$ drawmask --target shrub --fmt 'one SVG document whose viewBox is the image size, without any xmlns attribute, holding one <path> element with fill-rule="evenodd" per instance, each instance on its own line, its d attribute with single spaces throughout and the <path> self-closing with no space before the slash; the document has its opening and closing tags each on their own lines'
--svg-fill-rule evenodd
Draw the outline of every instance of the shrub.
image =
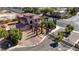
<svg viewBox="0 0 79 59">
<path fill-rule="evenodd" d="M 11 39 L 13 44 L 16 45 L 18 42 L 18 40 L 21 40 L 22 36 L 22 34 L 20 30 L 18 29 L 12 29 L 10 32 Z"/>
<path fill-rule="evenodd" d="M 74 27 L 69 24 L 68 24 L 65 29 L 66 34 L 67 33 L 71 33 L 72 31 L 73 29 L 74 31 Z"/>
<path fill-rule="evenodd" d="M 0 28 L 0 37 L 5 37 L 5 39 L 8 35 L 8 32 L 3 28 Z"/>
<path fill-rule="evenodd" d="M 58 32 L 58 34 L 54 37 L 56 42 L 58 42 L 62 40 L 64 36 L 64 32 Z"/>
</svg>

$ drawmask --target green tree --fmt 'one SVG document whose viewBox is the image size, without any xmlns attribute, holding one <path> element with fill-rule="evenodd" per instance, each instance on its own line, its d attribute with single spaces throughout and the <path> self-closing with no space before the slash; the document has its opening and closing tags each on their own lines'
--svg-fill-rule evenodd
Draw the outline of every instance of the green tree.
<svg viewBox="0 0 79 59">
<path fill-rule="evenodd" d="M 18 29 L 12 29 L 11 31 L 10 29 L 10 34 L 12 42 L 14 45 L 17 45 L 19 39 L 20 41 L 22 37 L 22 34 L 20 30 Z"/>
<path fill-rule="evenodd" d="M 64 36 L 64 32 L 58 32 L 58 34 L 54 36 L 56 42 L 60 42 L 63 38 Z"/>
<path fill-rule="evenodd" d="M 74 14 L 75 16 L 78 10 L 76 9 L 78 8 L 67 8 L 66 12 L 73 16 Z"/>
<path fill-rule="evenodd" d="M 38 7 L 33 7 L 33 13 L 37 14 L 40 13 L 40 9 L 39 11 Z"/>
<path fill-rule="evenodd" d="M 31 7 L 25 7 L 21 9 L 24 11 L 22 12 L 27 13 L 27 12 L 32 13 L 33 12 L 33 8 Z"/>
<path fill-rule="evenodd" d="M 52 19 L 50 22 L 49 20 L 50 29 L 52 29 L 56 28 L 56 24 Z"/>
<path fill-rule="evenodd" d="M 34 27 L 34 32 L 36 35 L 37 37 L 38 33 L 39 25 L 37 24 L 35 24 Z"/>
<path fill-rule="evenodd" d="M 42 34 L 43 32 L 43 27 L 44 29 L 47 23 L 47 20 L 43 18 L 42 18 L 40 22 L 41 32 Z"/>
<path fill-rule="evenodd" d="M 56 21 L 50 18 L 51 19 L 46 19 L 42 18 L 40 24 L 41 29 L 41 33 L 43 33 L 43 28 L 46 29 L 46 33 L 50 32 L 48 31 L 53 29 L 56 28 Z"/>
<path fill-rule="evenodd" d="M 39 13 L 38 8 L 36 7 L 24 7 L 22 10 L 25 12 L 23 13 L 28 13 L 26 12 L 33 13 Z"/>
<path fill-rule="evenodd" d="M 48 13 L 53 14 L 51 13 L 55 10 L 52 8 L 46 8 L 43 10 L 41 11 L 45 14 Z"/>
<path fill-rule="evenodd" d="M 74 29 L 74 27 L 72 25 L 68 24 L 65 29 L 66 34 L 67 33 L 71 33 Z"/>
<path fill-rule="evenodd" d="M 49 18 L 48 21 L 50 28 L 51 29 L 57 28 L 56 27 L 56 20 L 52 19 L 54 18 Z"/>
<path fill-rule="evenodd" d="M 4 37 L 4 38 L 8 37 L 8 33 L 4 28 L 0 28 L 0 37 Z"/>
</svg>

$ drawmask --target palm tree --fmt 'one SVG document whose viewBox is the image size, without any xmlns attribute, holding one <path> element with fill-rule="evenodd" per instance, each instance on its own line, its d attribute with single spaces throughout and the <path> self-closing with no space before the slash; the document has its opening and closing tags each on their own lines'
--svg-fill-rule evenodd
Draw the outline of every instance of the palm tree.
<svg viewBox="0 0 79 59">
<path fill-rule="evenodd" d="M 43 27 L 44 29 L 47 22 L 43 17 L 40 22 L 41 32 L 42 35 L 43 31 Z"/>
<path fill-rule="evenodd" d="M 37 22 L 34 26 L 34 32 L 36 35 L 37 37 L 38 33 L 39 25 Z"/>
</svg>

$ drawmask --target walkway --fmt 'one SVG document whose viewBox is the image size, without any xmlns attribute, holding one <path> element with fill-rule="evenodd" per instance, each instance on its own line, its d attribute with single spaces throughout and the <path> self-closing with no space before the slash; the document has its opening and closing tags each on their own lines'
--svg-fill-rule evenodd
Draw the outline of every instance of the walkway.
<svg viewBox="0 0 79 59">
<path fill-rule="evenodd" d="M 36 37 L 35 33 L 30 30 L 26 31 L 21 32 L 23 33 L 22 39 L 18 44 L 18 45 L 23 46 L 31 46 L 36 44 L 42 40 L 44 36 L 44 35 L 41 34 L 37 36 Z"/>
</svg>

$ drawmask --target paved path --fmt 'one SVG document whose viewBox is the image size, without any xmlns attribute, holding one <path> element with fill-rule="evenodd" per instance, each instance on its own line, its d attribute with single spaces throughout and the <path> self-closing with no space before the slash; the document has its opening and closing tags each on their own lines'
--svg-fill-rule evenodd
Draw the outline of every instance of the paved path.
<svg viewBox="0 0 79 59">
<path fill-rule="evenodd" d="M 23 33 L 22 40 L 17 44 L 20 46 L 31 46 L 38 43 L 39 42 L 43 39 L 44 35 L 40 34 L 37 36 L 36 37 L 35 33 L 30 30 L 26 31 L 21 32 Z"/>
</svg>

